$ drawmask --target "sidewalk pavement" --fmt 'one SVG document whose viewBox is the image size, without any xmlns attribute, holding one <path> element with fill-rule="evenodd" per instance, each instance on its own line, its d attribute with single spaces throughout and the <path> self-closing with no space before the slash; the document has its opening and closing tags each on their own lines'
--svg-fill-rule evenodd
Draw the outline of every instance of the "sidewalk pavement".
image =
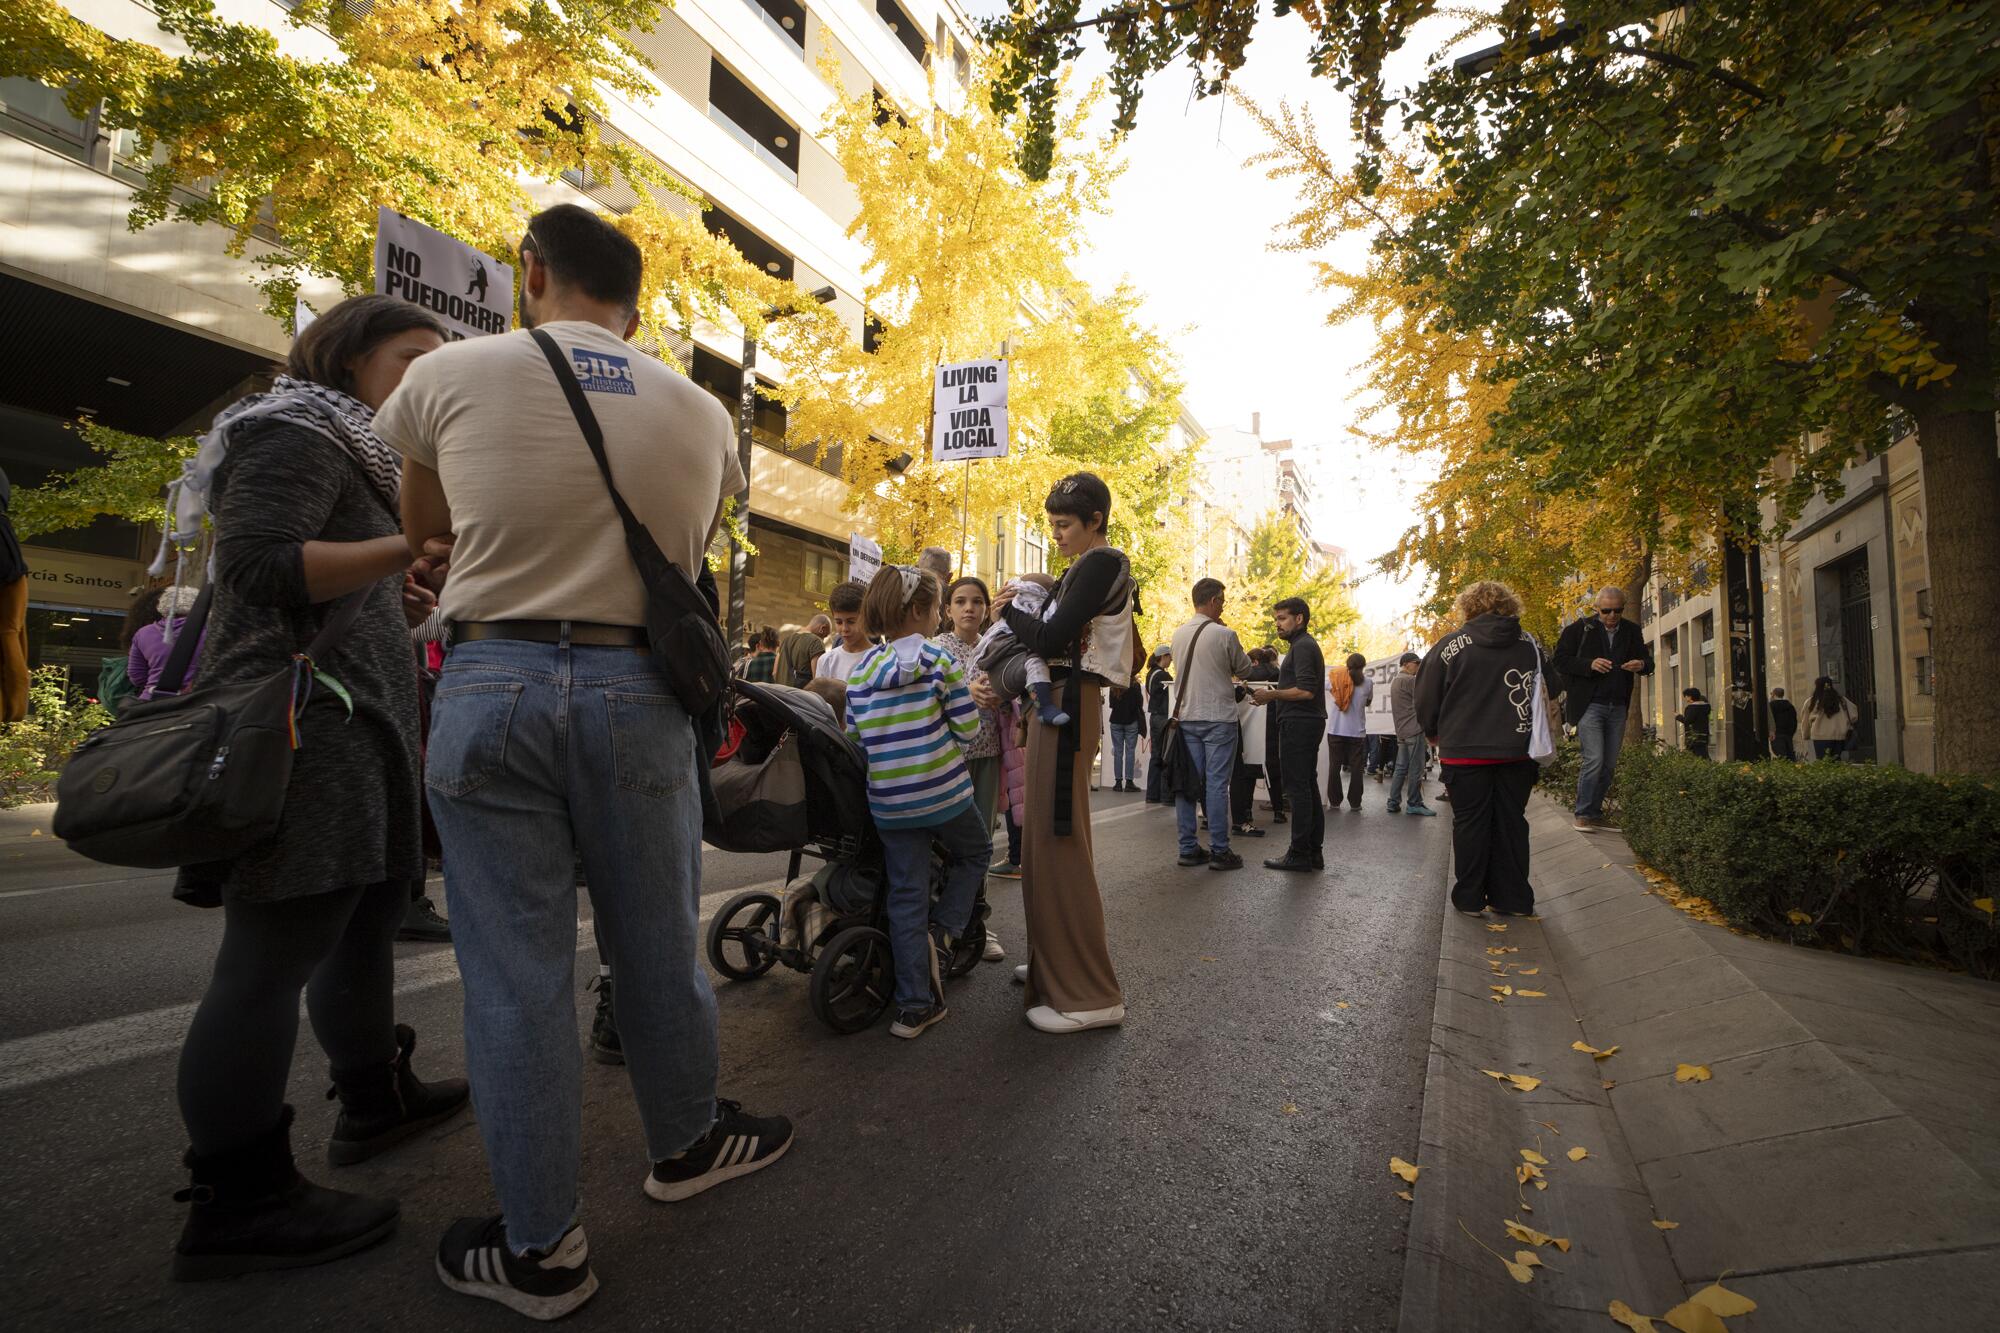
<svg viewBox="0 0 2000 1333">
<path fill-rule="evenodd" d="M 1443 931 L 1400 1325 L 1403 1333 L 1609 1329 L 1612 1299 L 1655 1318 L 1720 1277 L 1760 1308 L 1728 1322 L 1732 1332 L 2000 1328 L 2000 984 L 1927 969 L 1806 950 L 1699 923 L 1648 892 L 1622 836 L 1575 832 L 1566 813 L 1538 795 L 1529 808 L 1539 917 L 1476 919 L 1448 913 Z M 1544 1263 L 1523 1286 L 1460 1226 L 1507 1259 L 1530 1247 Z M 1544 1190 L 1516 1181 L 1524 1147 L 1547 1159 Z M 1568 1252 L 1508 1237 L 1507 1220 L 1571 1242 Z M 1541 1080 L 1525 1093 L 1482 1070 Z M 1706 1067 L 1707 1080 L 1679 1081 L 1678 1065 Z M 1598 1060 L 1571 1043 L 1617 1052 Z"/>
</svg>

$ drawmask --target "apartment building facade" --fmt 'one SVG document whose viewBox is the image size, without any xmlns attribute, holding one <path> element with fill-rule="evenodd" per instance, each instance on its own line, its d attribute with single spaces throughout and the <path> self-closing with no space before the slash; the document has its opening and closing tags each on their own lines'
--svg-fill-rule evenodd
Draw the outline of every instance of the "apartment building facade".
<svg viewBox="0 0 2000 1333">
<path fill-rule="evenodd" d="M 271 247 L 256 239 L 243 259 L 229 257 L 224 228 L 167 222 L 133 233 L 125 223 L 140 170 L 129 131 L 68 112 L 59 90 L 15 79 L 0 81 L 0 327 L 10 372 L 0 390 L 0 465 L 17 487 L 97 461 L 70 424 L 81 416 L 122 431 L 158 436 L 199 432 L 219 407 L 259 383 L 289 344 L 283 327 L 263 313 L 254 260 Z M 862 248 L 844 234 L 859 204 L 818 131 L 837 97 L 870 95 L 909 112 L 965 95 L 973 28 L 954 0 L 682 0 L 633 40 L 654 66 L 646 97 L 612 97 L 606 132 L 647 152 L 707 201 L 704 222 L 767 272 L 834 293 L 832 303 L 858 339 L 866 336 Z M 782 408 L 759 400 L 754 413 L 746 600 L 749 624 L 801 621 L 845 573 L 849 516 L 841 460 L 788 440 Z M 31 542 L 31 658 L 68 663 L 93 676 L 151 556 L 146 532 L 106 519 L 81 532 L 49 534 Z M 740 329 L 711 326 L 654 353 L 671 357 L 736 413 L 742 398 L 746 346 Z M 328 59 L 339 53 L 325 33 L 290 25 L 278 0 L 217 0 L 222 17 L 271 29 L 290 53 Z M 138 0 L 72 0 L 76 16 L 116 37 L 168 44 Z M 586 202 L 617 213 L 638 202 L 627 184 L 574 177 L 536 189 L 537 203 Z M 754 373 L 767 384 L 780 383 L 784 367 L 761 356 Z M 318 309 L 340 296 L 329 284 L 302 293 Z M 1016 559 L 1031 558 L 1032 546 L 1016 537 Z"/>
</svg>

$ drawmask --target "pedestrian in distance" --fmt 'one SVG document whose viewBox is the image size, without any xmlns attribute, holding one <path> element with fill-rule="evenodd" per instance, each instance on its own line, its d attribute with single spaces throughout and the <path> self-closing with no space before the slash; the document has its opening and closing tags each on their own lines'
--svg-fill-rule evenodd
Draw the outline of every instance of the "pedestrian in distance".
<svg viewBox="0 0 2000 1333">
<path fill-rule="evenodd" d="M 1635 679 L 1652 674 L 1655 660 L 1639 626 L 1624 618 L 1626 595 L 1620 587 L 1608 586 L 1598 591 L 1595 616 L 1581 617 L 1563 630 L 1554 652 L 1555 667 L 1567 685 L 1564 706 L 1566 721 L 1576 729 L 1580 753 L 1580 770 L 1574 810 L 1574 827 L 1588 833 L 1603 828 L 1604 802 L 1612 784 L 1627 725 L 1627 717 Z"/>
<path fill-rule="evenodd" d="M 990 596 L 986 583 L 969 575 L 953 582 L 946 590 L 946 620 L 950 628 L 933 640 L 965 671 L 968 681 L 977 675 L 972 666 L 973 653 L 990 619 Z M 979 708 L 979 733 L 964 753 L 973 788 L 975 808 L 990 840 L 1004 778 L 1000 716 L 997 709 Z M 995 962 L 1005 960 L 1004 946 L 988 926 L 983 961 Z M 987 914 L 983 876 L 974 911 L 983 920 Z"/>
<path fill-rule="evenodd" d="M 1701 689 L 1690 687 L 1682 691 L 1683 708 L 1673 719 L 1683 727 L 1684 746 L 1687 752 L 1701 758 L 1707 758 L 1709 754 L 1709 730 L 1711 707 L 1705 700 Z"/>
<path fill-rule="evenodd" d="M 337 619 L 349 626 L 313 665 L 341 688 L 315 690 L 296 717 L 296 751 L 278 832 L 230 862 L 184 869 L 175 896 L 225 914 L 212 979 L 192 1019 L 180 1060 L 177 1094 L 189 1137 L 190 1211 L 172 1269 L 184 1281 L 330 1261 L 385 1238 L 398 1222 L 397 1202 L 327 1189 L 305 1179 L 294 1165 L 286 1091 L 295 1047 L 301 990 L 341 1108 L 326 1155 L 334 1166 L 363 1162 L 466 1107 L 464 1081 L 422 1082 L 411 1067 L 416 1033 L 394 1020 L 392 938 L 404 918 L 411 882 L 423 879 L 417 688 L 408 633 L 436 603 L 398 527 L 398 460 L 377 434 L 378 411 L 410 367 L 443 345 L 443 330 L 416 304 L 367 295 L 335 304 L 300 334 L 271 390 L 242 399 L 218 415 L 179 499 L 203 501 L 218 533 L 203 651 L 204 684 L 223 685 L 271 677 Z"/>
<path fill-rule="evenodd" d="M 982 730 L 979 710 L 968 689 L 968 673 L 956 656 L 928 640 L 943 598 L 935 573 L 901 564 L 879 570 L 863 599 L 868 632 L 883 638 L 850 675 L 847 691 L 847 729 L 867 758 L 869 806 L 883 845 L 887 913 L 895 978 L 893 1036 L 912 1040 L 946 1016 L 942 980 L 953 943 L 969 925 L 991 852 L 990 817 L 982 824 L 965 755 Z M 944 857 L 944 888 L 935 905 L 930 901 L 933 848 Z"/>
<path fill-rule="evenodd" d="M 1022 847 L 1023 903 L 1029 941 L 1029 962 L 1016 974 L 1024 983 L 1025 1020 L 1042 1032 L 1065 1034 L 1122 1024 L 1127 1012 L 1107 943 L 1093 850 L 1088 785 L 1100 729 L 1102 687 L 1129 684 L 1134 661 L 1136 592 L 1126 555 L 1109 544 L 1105 531 L 1113 501 L 1109 488 L 1096 475 L 1080 471 L 1057 481 L 1044 503 L 1054 545 L 1069 562 L 1041 619 L 1026 616 L 1003 590 L 994 606 L 1028 647 L 1045 658 L 1063 691 L 1071 725 L 1057 728 L 1029 716 Z"/>
<path fill-rule="evenodd" d="M 1161 779 L 1161 758 L 1172 707 L 1171 690 L 1173 682 L 1171 649 L 1161 645 L 1150 654 L 1144 678 L 1149 734 L 1149 751 L 1144 799 L 1148 805 L 1162 802 Z"/>
<path fill-rule="evenodd" d="M 157 599 L 158 617 L 134 633 L 127 660 L 127 676 L 138 691 L 137 696 L 142 702 L 153 698 L 173 646 L 199 594 L 197 589 L 183 585 L 162 590 Z M 181 694 L 191 691 L 198 671 L 207 631 L 205 626 L 198 637 L 194 655 L 178 689 Z"/>
<path fill-rule="evenodd" d="M 796 688 L 804 688 L 813 677 L 816 663 L 825 650 L 826 639 L 831 632 L 831 621 L 825 613 L 816 613 L 802 629 L 794 629 L 781 634 L 779 646 L 779 669 L 781 682 Z"/>
<path fill-rule="evenodd" d="M 1392 717 L 1396 730 L 1397 749 L 1387 809 L 1393 814 L 1404 808 L 1409 816 L 1434 817 L 1437 813 L 1422 801 L 1422 786 L 1429 755 L 1416 707 L 1416 678 L 1423 658 L 1413 652 L 1405 652 L 1399 662 L 1399 672 L 1390 685 Z"/>
<path fill-rule="evenodd" d="M 1247 650 L 1252 666 L 1242 675 L 1238 690 L 1238 747 L 1232 775 L 1231 798 L 1232 839 L 1247 837 L 1260 838 L 1267 834 L 1254 823 L 1254 799 L 1256 783 L 1265 773 L 1263 761 L 1269 746 L 1269 729 L 1275 725 L 1268 711 L 1257 704 L 1253 694 L 1258 687 L 1275 684 L 1280 676 L 1276 652 L 1262 646 Z"/>
<path fill-rule="evenodd" d="M 140 686 L 130 675 L 131 649 L 140 631 L 156 622 L 159 617 L 159 604 L 167 589 L 161 586 L 136 591 L 121 625 L 117 652 L 101 658 L 98 685 L 98 701 L 115 719 L 126 705 L 138 698 Z"/>
<path fill-rule="evenodd" d="M 1178 666 L 1177 729 L 1184 741 L 1202 791 L 1211 842 L 1206 849 L 1199 844 L 1195 801 L 1184 794 L 1176 797 L 1180 866 L 1206 865 L 1217 872 L 1242 868 L 1242 859 L 1230 849 L 1229 791 L 1238 736 L 1234 682 L 1252 667 L 1235 631 L 1222 624 L 1227 592 L 1221 581 L 1205 576 L 1192 586 L 1191 597 L 1196 615 L 1173 634 L 1172 655 Z"/>
<path fill-rule="evenodd" d="M 829 595 L 829 615 L 837 642 L 820 656 L 815 667 L 815 676 L 845 682 L 853 670 L 873 646 L 865 628 L 863 614 L 864 584 L 850 580 L 835 586 Z"/>
<path fill-rule="evenodd" d="M 1262 690 L 1254 696 L 1257 704 L 1275 709 L 1289 807 L 1292 812 L 1290 845 L 1284 855 L 1264 861 L 1266 868 L 1287 871 L 1315 871 L 1325 869 L 1323 849 L 1324 819 L 1317 783 L 1317 750 L 1328 718 L 1327 675 L 1319 644 L 1309 630 L 1310 608 L 1303 599 L 1292 597 L 1278 602 L 1272 610 L 1277 629 L 1289 645 L 1274 688 Z"/>
<path fill-rule="evenodd" d="M 655 1201 L 676 1202 L 773 1164 L 792 1144 L 792 1125 L 717 1098 L 718 1036 L 714 995 L 696 956 L 702 874 L 700 768 L 708 762 L 694 722 L 647 643 L 648 594 L 613 500 L 612 486 L 669 562 L 698 572 L 728 499 L 743 486 L 730 414 L 691 380 L 630 347 L 643 280 L 641 251 L 605 219 L 576 205 L 558 205 L 534 216 L 519 247 L 522 330 L 452 343 L 404 383 L 378 419 L 378 430 L 404 455 L 403 524 L 412 548 L 449 560 L 443 607 L 456 635 L 436 691 L 426 781 L 448 864 L 447 903 L 464 990 L 467 1061 L 499 1213 L 458 1219 L 439 1241 L 435 1266 L 446 1287 L 549 1320 L 585 1303 L 599 1285 L 578 1211 L 582 1075 L 574 996 L 579 858 L 616 990 L 616 1031 L 651 1163 L 641 1187 Z M 592 459 L 600 435 L 604 469 Z"/>
<path fill-rule="evenodd" d="M 1113 753 L 1114 791 L 1131 792 L 1140 790 L 1136 780 L 1138 747 L 1145 716 L 1146 697 L 1143 687 L 1136 682 L 1129 686 L 1112 688 L 1110 695 L 1110 733 Z"/>
<path fill-rule="evenodd" d="M 779 638 L 775 628 L 765 627 L 754 635 L 751 642 L 751 650 L 737 672 L 742 679 L 754 683 L 774 683 L 777 679 Z"/>
<path fill-rule="evenodd" d="M 1339 809 L 1341 797 L 1341 775 L 1344 770 L 1349 774 L 1346 795 L 1348 806 L 1354 813 L 1361 810 L 1367 738 L 1366 715 L 1375 687 L 1366 674 L 1366 658 L 1358 652 L 1348 655 L 1344 666 L 1330 673 L 1326 730 L 1329 761 L 1327 809 Z"/>
<path fill-rule="evenodd" d="M 1858 718 L 1858 710 L 1852 702 L 1843 696 L 1830 677 L 1822 676 L 1815 681 L 1806 716 L 1806 734 L 1813 747 L 1815 760 L 1826 759 L 1843 760 L 1849 748 Z"/>
<path fill-rule="evenodd" d="M 1799 716 L 1796 708 L 1786 696 L 1786 689 L 1777 686 L 1771 692 L 1769 711 L 1772 734 L 1771 748 L 1774 756 L 1792 762 L 1798 762 L 1796 741 L 1799 725 Z"/>
<path fill-rule="evenodd" d="M 1443 779 L 1451 792 L 1455 881 L 1450 895 L 1454 909 L 1473 916 L 1489 908 L 1502 915 L 1523 916 L 1533 914 L 1527 805 L 1540 767 L 1528 754 L 1534 730 L 1536 676 L 1547 669 L 1538 645 L 1521 630 L 1519 600 L 1505 584 L 1488 581 L 1472 584 L 1456 598 L 1455 611 L 1461 627 L 1431 648 L 1419 670 L 1415 692 L 1419 726 L 1440 755 Z"/>
</svg>

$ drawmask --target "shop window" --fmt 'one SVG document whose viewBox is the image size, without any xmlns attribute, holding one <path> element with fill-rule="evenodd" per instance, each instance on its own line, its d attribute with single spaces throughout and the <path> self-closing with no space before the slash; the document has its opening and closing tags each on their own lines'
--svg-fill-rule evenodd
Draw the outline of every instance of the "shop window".
<svg viewBox="0 0 2000 1333">
<path fill-rule="evenodd" d="M 922 30 L 895 0 L 877 0 L 876 11 L 880 20 L 914 60 L 920 65 L 924 64 L 926 44 Z"/>
<path fill-rule="evenodd" d="M 730 241 L 749 262 L 775 277 L 788 282 L 794 278 L 794 262 L 792 256 L 722 209 L 711 203 L 704 210 L 703 221 L 709 231 Z"/>
<path fill-rule="evenodd" d="M 799 154 L 799 131 L 758 96 L 749 86 L 718 61 L 711 60 L 709 117 L 794 187 L 798 182 Z"/>
<path fill-rule="evenodd" d="M 822 595 L 829 594 L 833 588 L 845 579 L 847 571 L 846 562 L 840 557 L 830 554 L 809 551 L 805 560 L 803 587 L 807 592 Z"/>
</svg>

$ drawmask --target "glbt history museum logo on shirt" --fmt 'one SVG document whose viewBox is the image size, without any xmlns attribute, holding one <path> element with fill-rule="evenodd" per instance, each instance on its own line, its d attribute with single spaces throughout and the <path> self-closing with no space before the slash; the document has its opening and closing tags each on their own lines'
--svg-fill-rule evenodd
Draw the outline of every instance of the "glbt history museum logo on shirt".
<svg viewBox="0 0 2000 1333">
<path fill-rule="evenodd" d="M 581 348 L 570 348 L 570 358 L 583 391 L 636 396 L 636 380 L 628 357 Z"/>
</svg>

